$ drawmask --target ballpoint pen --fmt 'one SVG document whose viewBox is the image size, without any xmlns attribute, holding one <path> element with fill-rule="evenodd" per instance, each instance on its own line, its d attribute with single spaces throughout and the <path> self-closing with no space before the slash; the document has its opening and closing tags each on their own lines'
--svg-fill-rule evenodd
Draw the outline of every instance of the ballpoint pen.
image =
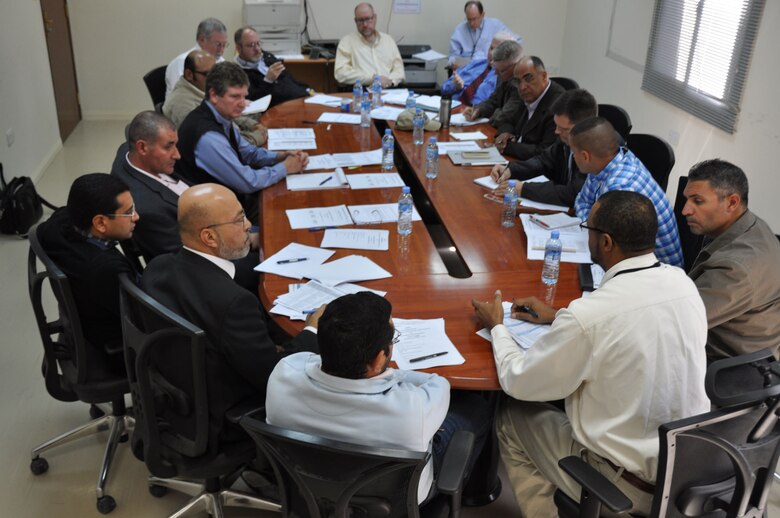
<svg viewBox="0 0 780 518">
<path fill-rule="evenodd" d="M 323 226 L 319 227 L 311 227 L 307 229 L 311 232 L 324 230 L 329 229 L 335 229 L 338 227 L 334 226 Z"/>
<path fill-rule="evenodd" d="M 532 308 L 526 305 L 519 305 L 521 306 L 517 306 L 517 311 L 520 312 L 527 313 L 534 318 L 538 319 L 539 318 L 539 314 Z"/>
<path fill-rule="evenodd" d="M 329 177 L 320 182 L 318 185 L 321 186 L 333 179 L 333 176 L 329 176 Z"/>
<path fill-rule="evenodd" d="M 277 261 L 276 264 L 287 264 L 300 262 L 305 261 L 309 259 L 304 257 L 305 258 L 294 258 L 282 260 Z"/>
<path fill-rule="evenodd" d="M 448 354 L 447 350 L 442 352 L 440 352 L 434 353 L 420 357 L 413 358 L 408 361 L 411 363 L 413 363 L 422 361 L 434 358 Z"/>
</svg>

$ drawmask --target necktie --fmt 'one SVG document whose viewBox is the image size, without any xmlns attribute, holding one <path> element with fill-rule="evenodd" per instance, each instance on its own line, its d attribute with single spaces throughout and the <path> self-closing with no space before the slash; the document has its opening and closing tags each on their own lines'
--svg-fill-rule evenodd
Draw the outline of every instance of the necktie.
<svg viewBox="0 0 780 518">
<path fill-rule="evenodd" d="M 482 73 L 469 84 L 465 87 L 460 95 L 461 102 L 467 105 L 471 105 L 473 97 L 477 89 L 491 70 L 490 66 L 486 66 Z"/>
</svg>

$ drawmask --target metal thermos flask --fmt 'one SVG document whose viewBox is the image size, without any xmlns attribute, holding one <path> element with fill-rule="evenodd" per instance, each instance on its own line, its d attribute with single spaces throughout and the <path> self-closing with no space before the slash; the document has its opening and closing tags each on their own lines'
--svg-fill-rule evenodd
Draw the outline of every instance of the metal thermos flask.
<svg viewBox="0 0 780 518">
<path fill-rule="evenodd" d="M 442 128 L 448 128 L 450 125 L 451 110 L 452 104 L 452 100 L 450 96 L 442 96 L 439 113 L 439 120 L 441 124 Z"/>
</svg>

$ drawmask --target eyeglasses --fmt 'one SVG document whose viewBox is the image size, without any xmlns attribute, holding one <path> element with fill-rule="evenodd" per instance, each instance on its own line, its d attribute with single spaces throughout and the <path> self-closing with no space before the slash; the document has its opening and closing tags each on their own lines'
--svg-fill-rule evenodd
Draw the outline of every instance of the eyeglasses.
<svg viewBox="0 0 780 518">
<path fill-rule="evenodd" d="M 122 217 L 127 217 L 132 218 L 136 216 L 135 204 L 133 204 L 129 210 L 130 211 L 125 213 L 111 214 L 107 214 L 105 215 L 111 218 Z"/>
<path fill-rule="evenodd" d="M 259 42 L 252 42 L 244 44 L 239 44 L 243 47 L 254 48 L 260 48 L 261 46 L 261 42 L 257 41 Z"/>
<path fill-rule="evenodd" d="M 231 221 L 212 224 L 203 228 L 211 228 L 224 225 L 233 224 L 239 224 L 245 227 L 247 221 L 246 216 L 244 211 L 242 211 L 241 216 L 235 220 Z"/>
<path fill-rule="evenodd" d="M 373 16 L 362 18 L 355 18 L 354 20 L 356 24 L 366 24 L 374 20 L 375 19 L 375 15 L 371 15 Z"/>
<path fill-rule="evenodd" d="M 399 330 L 395 329 L 393 338 L 391 342 L 392 345 L 396 345 L 400 340 L 401 333 Z"/>
<path fill-rule="evenodd" d="M 589 230 L 593 230 L 593 231 L 605 234 L 610 234 L 610 232 L 594 227 L 588 226 L 587 224 L 587 220 L 585 221 L 580 223 L 579 226 L 582 229 Z"/>
<path fill-rule="evenodd" d="M 229 47 L 230 43 L 228 42 L 214 42 L 212 43 L 215 47 L 223 49 Z"/>
</svg>

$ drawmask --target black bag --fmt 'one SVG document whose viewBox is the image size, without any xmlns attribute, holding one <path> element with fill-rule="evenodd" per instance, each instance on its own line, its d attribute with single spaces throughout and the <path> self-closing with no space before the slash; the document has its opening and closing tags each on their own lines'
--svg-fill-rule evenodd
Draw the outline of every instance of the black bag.
<svg viewBox="0 0 780 518">
<path fill-rule="evenodd" d="M 51 204 L 38 195 L 32 180 L 28 177 L 14 177 L 10 183 L 6 183 L 3 173 L 2 163 L 0 163 L 0 233 L 26 237 L 31 227 L 41 219 L 43 211 L 42 204 L 56 211 L 57 207 Z"/>
</svg>

